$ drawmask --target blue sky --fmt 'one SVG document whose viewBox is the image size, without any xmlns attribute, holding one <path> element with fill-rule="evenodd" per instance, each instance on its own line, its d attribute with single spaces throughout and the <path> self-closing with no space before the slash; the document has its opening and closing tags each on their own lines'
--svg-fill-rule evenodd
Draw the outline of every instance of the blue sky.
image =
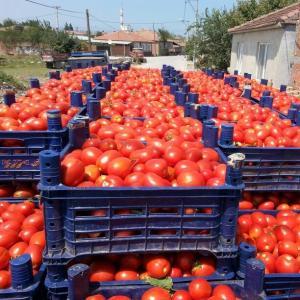
<svg viewBox="0 0 300 300">
<path fill-rule="evenodd" d="M 183 34 L 185 26 L 182 21 L 184 14 L 185 0 L 105 0 L 87 0 L 83 1 L 73 0 L 37 0 L 35 1 L 52 6 L 59 6 L 64 9 L 81 12 L 82 13 L 74 13 L 61 11 L 59 15 L 59 22 L 61 27 L 66 22 L 71 22 L 73 26 L 81 30 L 86 28 L 86 24 L 84 12 L 87 7 L 91 15 L 91 27 L 92 31 L 100 30 L 109 31 L 118 30 L 119 24 L 118 25 L 120 8 L 123 4 L 124 12 L 125 22 L 134 23 L 139 23 L 144 22 L 148 23 L 157 22 L 167 22 L 163 24 L 156 24 L 155 27 L 163 27 L 175 33 Z M 36 18 L 49 20 L 53 26 L 56 26 L 56 15 L 54 9 L 43 7 L 21 0 L 0 0 L 0 3 L 3 2 L 0 12 L 0 22 L 7 17 L 18 20 L 25 20 L 29 18 Z M 221 8 L 225 7 L 230 8 L 237 1 L 233 0 L 199 0 L 200 13 L 203 13 L 206 7 L 210 8 Z M 185 16 L 187 20 L 193 20 L 194 14 L 191 6 L 187 4 Z M 133 29 L 144 28 L 152 28 L 151 24 L 133 24 Z M 117 23 L 102 22 L 104 21 L 111 21 Z M 190 0 L 195 5 L 196 1 Z"/>
</svg>

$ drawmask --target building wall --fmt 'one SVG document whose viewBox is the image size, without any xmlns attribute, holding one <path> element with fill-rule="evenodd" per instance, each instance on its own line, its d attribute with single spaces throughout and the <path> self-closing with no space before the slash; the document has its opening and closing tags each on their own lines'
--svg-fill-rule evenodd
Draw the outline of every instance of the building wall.
<svg viewBox="0 0 300 300">
<path fill-rule="evenodd" d="M 113 56 L 129 56 L 130 52 L 130 45 L 112 45 L 110 48 L 110 55 Z"/>
<path fill-rule="evenodd" d="M 244 45 L 243 50 L 241 74 L 246 72 L 252 74 L 253 78 L 256 78 L 257 74 L 257 61 L 258 43 L 269 43 L 270 45 L 268 51 L 268 58 L 266 66 L 265 79 L 272 80 L 274 86 L 278 87 L 282 84 L 290 84 L 292 80 L 291 78 L 294 55 L 296 28 L 295 26 L 287 26 L 289 27 L 243 33 L 235 34 L 233 35 L 232 44 L 231 59 L 230 72 L 233 72 L 237 67 L 237 53 L 238 43 L 243 43 Z"/>
<path fill-rule="evenodd" d="M 300 88 L 300 24 L 297 25 L 295 42 L 294 53 L 294 62 L 292 70 L 292 74 L 291 83 L 293 86 L 294 87 L 298 89 Z"/>
</svg>

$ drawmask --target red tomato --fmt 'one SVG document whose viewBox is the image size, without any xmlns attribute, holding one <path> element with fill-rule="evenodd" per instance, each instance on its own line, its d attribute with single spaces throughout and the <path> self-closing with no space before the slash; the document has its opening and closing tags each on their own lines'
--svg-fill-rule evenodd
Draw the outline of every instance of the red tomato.
<svg viewBox="0 0 300 300">
<path fill-rule="evenodd" d="M 6 221 L 0 225 L 0 229 L 7 230 L 5 229 L 9 229 L 17 232 L 20 230 L 22 223 L 17 220 L 15 220 L 11 219 L 11 220 Z"/>
<path fill-rule="evenodd" d="M 175 265 L 179 267 L 182 271 L 187 272 L 191 271 L 193 266 L 195 262 L 195 254 L 191 252 L 181 252 L 177 254 L 175 258 Z"/>
<path fill-rule="evenodd" d="M 106 300 L 106 298 L 104 296 L 100 295 L 92 295 L 94 296 L 90 296 L 85 299 L 86 300 Z"/>
<path fill-rule="evenodd" d="M 28 246 L 24 253 L 31 255 L 32 265 L 34 269 L 38 269 L 40 265 L 42 262 L 42 256 L 43 248 L 38 245 L 33 244 Z"/>
<path fill-rule="evenodd" d="M 212 161 L 218 161 L 219 159 L 219 154 L 214 149 L 210 148 L 203 148 L 202 151 L 202 159 Z"/>
<path fill-rule="evenodd" d="M 84 178 L 84 165 L 79 159 L 73 158 L 67 158 L 62 161 L 62 183 L 68 186 L 75 186 L 81 182 Z"/>
<path fill-rule="evenodd" d="M 264 264 L 266 269 L 266 273 L 274 273 L 275 271 L 275 256 L 272 254 L 268 252 L 262 252 L 257 254 L 257 258 L 261 260 Z"/>
<path fill-rule="evenodd" d="M 218 299 L 227 300 L 236 300 L 236 297 L 234 292 L 229 286 L 223 285 L 219 285 L 214 288 L 213 293 L 212 295 Z"/>
<path fill-rule="evenodd" d="M 145 292 L 142 296 L 141 300 L 170 300 L 172 299 L 168 291 L 159 287 L 153 287 L 155 288 L 151 288 Z"/>
<path fill-rule="evenodd" d="M 178 175 L 177 180 L 178 186 L 191 187 L 203 186 L 205 185 L 205 181 L 203 175 L 196 171 L 190 170 L 192 171 L 188 170 L 187 171 L 183 171 Z"/>
<path fill-rule="evenodd" d="M 107 166 L 107 171 L 108 175 L 113 175 L 118 176 L 122 178 L 124 178 L 129 174 L 132 169 L 133 165 L 133 163 L 129 158 L 123 157 L 118 157 L 109 162 Z"/>
<path fill-rule="evenodd" d="M 27 201 L 17 204 L 16 211 L 20 212 L 22 214 L 27 217 L 28 216 L 34 212 L 34 207 L 35 209 L 34 203 L 31 201 Z"/>
<path fill-rule="evenodd" d="M 164 178 L 167 177 L 168 173 L 168 166 L 167 162 L 163 159 L 149 159 L 145 164 L 145 172 L 151 172 L 156 174 L 159 176 Z"/>
<path fill-rule="evenodd" d="M 9 250 L 9 254 L 11 258 L 15 258 L 22 255 L 24 253 L 28 246 L 28 244 L 24 242 L 18 242 L 12 246 Z"/>
<path fill-rule="evenodd" d="M 126 296 L 118 295 L 114 296 L 111 297 L 107 299 L 109 300 L 130 300 L 132 299 Z"/>
<path fill-rule="evenodd" d="M 96 261 L 98 262 L 94 262 L 91 264 L 90 275 L 90 281 L 93 282 L 113 281 L 114 279 L 115 272 L 116 270 L 114 265 L 108 261 Z"/>
<path fill-rule="evenodd" d="M 283 254 L 276 259 L 275 264 L 275 269 L 277 273 L 298 273 L 300 269 L 299 262 L 295 258 L 290 255 L 286 254 Z"/>
<path fill-rule="evenodd" d="M 184 151 L 180 148 L 175 146 L 170 146 L 165 149 L 163 158 L 165 159 L 169 166 L 175 166 L 180 160 L 184 159 L 185 153 L 184 155 Z"/>
<path fill-rule="evenodd" d="M 11 286 L 11 276 L 10 272 L 5 270 L 1 270 L 0 273 L 0 289 L 5 289 Z"/>
<path fill-rule="evenodd" d="M 9 263 L 10 257 L 9 253 L 7 249 L 3 247 L 0 247 L 0 270 L 5 268 L 7 267 Z"/>
<path fill-rule="evenodd" d="M 30 245 L 34 245 L 32 244 L 38 245 L 43 248 L 45 247 L 46 243 L 45 236 L 45 232 L 43 231 L 39 231 L 35 233 L 34 233 L 31 238 L 29 244 Z"/>
<path fill-rule="evenodd" d="M 19 238 L 21 238 L 25 243 L 29 243 L 30 240 L 33 234 L 37 232 L 38 230 L 37 228 L 31 225 L 31 226 L 24 227 L 20 232 L 19 234 Z"/>
<path fill-rule="evenodd" d="M 98 158 L 102 153 L 102 151 L 95 147 L 88 147 L 84 149 L 83 149 L 81 153 L 81 157 L 80 158 L 83 163 L 85 166 L 90 165 L 95 165 Z"/>
<path fill-rule="evenodd" d="M 211 296 L 212 292 L 212 288 L 208 282 L 206 280 L 199 278 L 200 279 L 196 279 L 190 282 L 188 289 L 189 293 L 191 296 L 193 300 L 200 300 L 205 299 Z"/>
<path fill-rule="evenodd" d="M 95 182 L 98 177 L 100 176 L 100 172 L 98 167 L 95 165 L 86 165 L 84 169 L 84 179 L 87 181 Z"/>
<path fill-rule="evenodd" d="M 297 244 L 293 242 L 289 241 L 280 241 L 278 244 L 278 254 L 280 255 L 284 254 L 288 254 L 296 258 L 299 254 L 299 252 Z"/>
<path fill-rule="evenodd" d="M 119 281 L 128 280 L 139 280 L 139 275 L 136 271 L 125 269 L 120 269 L 115 275 L 115 280 Z"/>
<path fill-rule="evenodd" d="M 120 264 L 121 268 L 125 269 L 127 268 L 131 270 L 138 270 L 141 265 L 141 260 L 139 256 L 134 254 L 128 254 L 126 255 L 122 255 L 120 262 Z"/>
<path fill-rule="evenodd" d="M 183 276 L 181 269 L 177 267 L 173 267 L 171 268 L 170 277 L 173 278 L 179 278 Z"/>
<path fill-rule="evenodd" d="M 5 229 L 7 230 L 1 229 L 0 230 L 0 247 L 4 247 L 7 249 L 8 249 L 14 244 L 18 241 L 18 234 L 17 232 L 10 229 Z"/>
<path fill-rule="evenodd" d="M 172 300 L 193 300 L 189 293 L 187 291 L 183 290 L 179 290 L 175 292 L 172 298 Z"/>
<path fill-rule="evenodd" d="M 273 235 L 268 233 L 264 233 L 259 236 L 256 241 L 257 250 L 261 252 L 272 252 L 274 249 L 276 245 L 276 239 Z"/>
<path fill-rule="evenodd" d="M 144 184 L 145 174 L 141 172 L 134 172 L 130 174 L 125 177 L 124 182 L 125 186 L 130 186 L 134 187 L 143 186 Z"/>
<path fill-rule="evenodd" d="M 170 182 L 167 180 L 161 177 L 154 173 L 149 172 L 145 174 L 144 181 L 144 186 L 149 187 L 157 187 L 166 186 L 170 186 Z"/>
<path fill-rule="evenodd" d="M 22 227 L 23 229 L 27 227 L 32 227 L 32 226 L 38 229 L 39 230 L 43 230 L 44 224 L 44 219 L 42 214 L 40 213 L 35 213 L 31 215 L 30 215 L 26 218 L 22 224 Z"/>
<path fill-rule="evenodd" d="M 161 256 L 155 256 L 157 257 L 149 258 L 146 264 L 146 270 L 150 277 L 161 279 L 159 278 L 163 278 L 169 275 L 171 271 L 171 266 L 169 261 L 165 258 Z"/>
<path fill-rule="evenodd" d="M 295 242 L 296 240 L 296 234 L 288 227 L 284 225 L 279 225 L 274 228 L 274 232 L 278 241 L 290 241 Z"/>
<path fill-rule="evenodd" d="M 204 257 L 200 257 L 196 262 L 196 266 L 192 269 L 192 275 L 195 276 L 209 276 L 215 273 L 216 269 L 216 265 L 215 261 L 212 257 L 208 257 L 202 256 Z"/>
</svg>

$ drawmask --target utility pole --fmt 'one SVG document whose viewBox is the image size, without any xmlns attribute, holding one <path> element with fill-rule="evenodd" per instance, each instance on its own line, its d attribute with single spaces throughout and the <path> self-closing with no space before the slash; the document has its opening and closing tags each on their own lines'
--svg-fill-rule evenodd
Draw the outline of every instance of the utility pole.
<svg viewBox="0 0 300 300">
<path fill-rule="evenodd" d="M 86 13 L 87 29 L 88 39 L 89 47 L 89 51 L 93 50 L 90 48 L 92 48 L 91 41 L 91 35 L 90 26 L 89 13 L 88 9 L 86 9 Z"/>
<path fill-rule="evenodd" d="M 55 6 L 56 12 L 57 27 L 57 31 L 59 31 L 59 9 L 60 7 L 59 6 Z"/>
<path fill-rule="evenodd" d="M 154 48 L 153 51 L 154 49 L 153 54 L 155 57 L 157 53 L 156 54 L 157 50 L 156 52 L 156 36 L 155 27 L 155 23 L 153 23 L 153 27 L 154 41 L 153 46 L 154 44 Z M 159 41 L 158 44 L 159 46 Z"/>
</svg>

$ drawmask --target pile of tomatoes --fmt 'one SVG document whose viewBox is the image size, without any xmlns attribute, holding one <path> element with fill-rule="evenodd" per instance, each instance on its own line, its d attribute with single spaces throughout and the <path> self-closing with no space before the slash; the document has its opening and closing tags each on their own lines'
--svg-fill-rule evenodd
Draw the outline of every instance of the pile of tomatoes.
<svg viewBox="0 0 300 300">
<path fill-rule="evenodd" d="M 239 203 L 239 209 L 242 210 L 256 209 L 265 210 L 290 210 L 288 209 L 296 210 L 300 210 L 300 205 L 299 201 L 300 195 L 298 192 L 244 192 L 243 197 Z"/>
<path fill-rule="evenodd" d="M 33 274 L 37 273 L 42 262 L 42 253 L 45 246 L 44 219 L 42 211 L 40 208 L 35 208 L 34 202 L 26 201 L 16 204 L 11 204 L 4 201 L 0 201 L 0 289 L 8 288 L 11 284 L 11 277 L 9 267 L 9 261 L 23 254 L 29 254 L 31 257 L 33 270 Z"/>
<path fill-rule="evenodd" d="M 214 256 L 206 256 L 191 252 L 181 252 L 177 253 L 169 253 L 168 255 L 154 254 L 150 254 L 140 255 L 138 254 L 110 255 L 86 259 L 91 261 L 90 267 L 90 281 L 94 282 L 113 281 L 144 280 L 148 278 L 163 279 L 167 277 L 175 278 L 195 276 L 209 276 L 214 274 L 216 270 L 216 262 Z"/>
<path fill-rule="evenodd" d="M 165 114 L 171 117 L 183 116 L 183 109 L 180 107 L 176 107 L 174 96 L 169 93 L 169 87 L 162 85 L 162 79 L 159 70 L 153 69 L 131 69 L 128 71 L 122 71 L 111 85 L 111 91 L 107 92 L 105 98 L 101 102 L 102 115 L 109 116 L 145 117 L 147 118 L 154 117 L 158 114 Z"/>
<path fill-rule="evenodd" d="M 0 104 L 0 130 L 7 131 L 22 131 L 47 130 L 47 111 L 53 109 L 57 109 L 61 111 L 62 124 L 64 128 L 70 120 L 79 110 L 77 107 L 71 107 L 70 102 L 70 91 L 81 91 L 81 81 L 84 79 L 91 80 L 93 72 L 101 72 L 101 67 L 95 67 L 93 68 L 81 69 L 70 72 L 66 72 L 61 75 L 61 80 L 51 79 L 49 80 L 39 88 L 32 88 L 27 91 L 25 95 L 17 98 L 15 103 L 10 106 L 4 104 Z"/>
<path fill-rule="evenodd" d="M 0 198 L 6 198 L 10 197 L 17 198 L 21 198 L 28 199 L 33 197 L 37 195 L 38 194 L 36 186 L 36 184 L 32 183 L 34 184 L 23 183 L 17 182 L 19 183 L 12 184 L 10 183 L 0 184 Z"/>
<path fill-rule="evenodd" d="M 252 97 L 258 100 L 262 97 L 264 91 L 270 91 L 271 95 L 273 98 L 273 107 L 282 113 L 287 115 L 289 109 L 293 103 L 300 103 L 300 99 L 297 97 L 290 95 L 287 94 L 287 92 L 281 92 L 277 89 L 273 87 L 263 85 L 252 79 L 253 80 L 246 79 L 242 76 L 238 76 L 237 79 L 242 90 L 245 85 L 251 86 L 252 92 Z"/>
<path fill-rule="evenodd" d="M 234 133 L 233 140 L 236 145 L 241 146 L 270 147 L 300 147 L 300 127 L 292 126 L 291 120 L 285 119 L 281 119 L 277 113 L 267 108 L 263 108 L 256 104 L 251 103 L 249 100 L 241 97 L 241 91 L 224 84 L 223 80 L 214 79 L 199 71 L 200 72 L 187 72 L 184 75 L 191 87 L 191 91 L 195 92 L 199 94 L 199 104 L 211 104 L 218 107 L 218 112 L 217 117 L 213 119 L 219 128 L 221 124 L 232 123 L 234 127 Z"/>
<path fill-rule="evenodd" d="M 257 258 L 261 260 L 265 265 L 265 273 L 300 273 L 300 213 L 297 213 L 291 210 L 284 210 L 278 212 L 276 216 L 269 215 L 258 211 L 251 214 L 247 214 L 241 215 L 238 219 L 238 241 L 244 241 L 255 246 L 257 250 Z"/>
<path fill-rule="evenodd" d="M 211 300 L 236 300 L 240 299 L 235 294 L 233 290 L 230 286 L 226 285 L 218 285 L 213 288 L 209 282 L 202 278 L 198 278 L 190 282 L 188 286 L 188 290 L 169 291 L 165 289 L 158 287 L 154 287 L 149 289 L 142 294 L 141 300 L 204 300 L 202 299 Z M 88 300 L 131 300 L 131 298 L 126 296 L 118 295 L 107 298 L 99 294 L 98 295 L 90 296 L 85 299 Z"/>
<path fill-rule="evenodd" d="M 216 186 L 223 185 L 225 181 L 226 165 L 219 162 L 219 156 L 218 152 L 210 148 L 206 148 L 199 142 L 189 142 L 182 139 L 171 140 L 167 142 L 162 139 L 156 138 L 152 140 L 150 139 L 146 146 L 142 141 L 128 139 L 130 140 L 102 139 L 94 138 L 88 141 L 81 149 L 75 150 L 68 154 L 61 162 L 62 175 L 62 183 L 69 186 L 88 187 L 114 187 L 127 186 L 132 187 L 143 186 L 147 187 L 164 186 L 182 186 L 186 187 L 209 186 Z M 89 145 L 93 142 L 93 146 Z"/>
</svg>

